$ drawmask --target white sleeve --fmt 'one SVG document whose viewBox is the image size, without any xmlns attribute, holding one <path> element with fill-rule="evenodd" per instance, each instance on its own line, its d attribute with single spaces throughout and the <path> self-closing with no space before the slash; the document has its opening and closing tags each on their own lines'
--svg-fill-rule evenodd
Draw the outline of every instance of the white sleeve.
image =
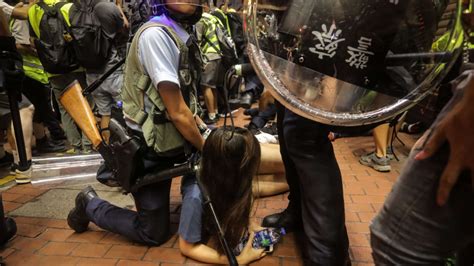
<svg viewBox="0 0 474 266">
<path fill-rule="evenodd" d="M 0 0 L 0 11 L 3 12 L 6 17 L 6 20 L 9 21 L 14 8 L 14 7 L 9 5 L 2 0 Z"/>
<path fill-rule="evenodd" d="M 28 22 L 23 20 L 15 20 L 11 29 L 11 33 L 12 35 L 15 39 L 17 44 L 29 45 L 31 44 L 30 39 Z"/>
<path fill-rule="evenodd" d="M 179 63 L 179 50 L 174 42 L 168 34 L 162 29 L 158 27 L 153 27 L 144 31 L 140 37 L 138 45 L 139 47 L 139 59 L 146 72 L 151 79 L 154 85 L 158 88 L 158 84 L 165 81 L 180 85 L 178 73 Z"/>
</svg>

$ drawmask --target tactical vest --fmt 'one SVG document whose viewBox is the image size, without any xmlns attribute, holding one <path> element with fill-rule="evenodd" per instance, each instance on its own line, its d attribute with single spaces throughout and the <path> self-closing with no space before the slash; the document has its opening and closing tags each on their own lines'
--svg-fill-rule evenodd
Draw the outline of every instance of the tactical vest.
<svg viewBox="0 0 474 266">
<path fill-rule="evenodd" d="M 26 76 L 35 80 L 43 84 L 48 84 L 49 80 L 47 75 L 38 57 L 28 54 L 21 53 L 23 60 L 23 68 Z M 11 19 L 10 24 L 10 28 L 11 32 L 13 30 L 13 26 L 15 22 L 15 19 Z"/>
<path fill-rule="evenodd" d="M 138 42 L 142 34 L 146 29 L 154 27 L 160 27 L 169 35 L 179 49 L 180 53 L 178 75 L 182 93 L 185 100 L 191 111 L 196 115 L 199 110 L 199 108 L 196 96 L 197 80 L 201 66 L 192 66 L 194 60 L 190 60 L 191 56 L 197 56 L 190 53 L 189 49 L 177 35 L 171 27 L 155 22 L 148 22 L 141 27 L 137 32 L 132 42 L 125 66 L 124 83 L 121 94 L 123 102 L 123 111 L 126 118 L 141 126 L 146 143 L 148 147 L 152 147 L 159 156 L 175 156 L 184 152 L 186 140 L 167 117 L 167 113 L 161 97 L 141 64 L 139 59 Z M 145 109 L 145 100 L 149 100 L 153 105 L 150 111 Z"/>
<path fill-rule="evenodd" d="M 218 36 L 217 37 L 216 31 L 217 23 L 221 23 L 220 22 L 217 18 L 212 15 L 208 13 L 203 13 L 202 17 L 202 21 L 206 27 L 206 31 L 202 33 L 203 35 L 200 45 L 203 53 L 204 54 L 214 53 L 219 54 L 220 52 L 220 48 Z M 212 45 L 209 43 L 210 41 Z M 219 48 L 219 50 L 216 49 Z M 205 40 L 207 39 L 208 41 Z"/>
</svg>

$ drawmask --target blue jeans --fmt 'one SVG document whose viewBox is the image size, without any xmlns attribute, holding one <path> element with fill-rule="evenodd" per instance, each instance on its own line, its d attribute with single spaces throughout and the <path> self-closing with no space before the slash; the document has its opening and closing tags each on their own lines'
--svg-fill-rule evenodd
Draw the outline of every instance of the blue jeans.
<svg viewBox="0 0 474 266">
<path fill-rule="evenodd" d="M 447 143 L 432 157 L 423 161 L 416 161 L 413 157 L 422 149 L 423 138 L 414 148 L 401 175 L 394 186 L 383 207 L 371 225 L 371 242 L 374 260 L 377 265 L 400 265 L 441 264 L 446 257 L 463 248 L 474 240 L 474 194 L 469 173 L 461 173 L 458 184 L 453 188 L 448 203 L 443 207 L 439 207 L 436 203 L 436 195 L 440 177 L 449 158 L 449 147 Z M 437 122 L 457 104 L 462 96 L 463 91 L 459 90 L 438 117 Z"/>
</svg>

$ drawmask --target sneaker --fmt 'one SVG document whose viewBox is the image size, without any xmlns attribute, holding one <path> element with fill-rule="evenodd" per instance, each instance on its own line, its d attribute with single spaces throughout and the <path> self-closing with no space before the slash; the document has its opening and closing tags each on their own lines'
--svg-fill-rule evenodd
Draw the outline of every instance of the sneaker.
<svg viewBox="0 0 474 266">
<path fill-rule="evenodd" d="M 65 152 L 66 154 L 75 155 L 79 154 L 81 150 L 79 148 L 75 147 L 74 147 L 70 149 L 69 149 Z"/>
<path fill-rule="evenodd" d="M 359 159 L 359 162 L 363 165 L 365 165 L 371 167 L 377 171 L 382 172 L 387 172 L 391 171 L 390 160 L 388 157 L 380 158 L 376 156 L 375 152 L 373 152 L 363 156 Z"/>
<path fill-rule="evenodd" d="M 18 170 L 18 164 L 14 163 L 11 163 L 9 172 L 11 175 L 15 175 L 16 173 L 17 168 Z"/>
<path fill-rule="evenodd" d="M 86 145 L 82 148 L 81 153 L 84 154 L 91 154 L 93 151 L 91 146 L 87 145 Z"/>
<path fill-rule="evenodd" d="M 391 160 L 394 160 L 395 158 L 393 151 L 393 149 L 389 147 L 388 147 L 386 151 L 386 153 L 387 157 Z"/>
<path fill-rule="evenodd" d="M 208 114 L 203 120 L 204 123 L 208 125 L 214 124 L 218 122 L 219 118 L 216 114 L 216 117 L 213 119 L 209 118 Z"/>
<path fill-rule="evenodd" d="M 27 170 L 23 171 L 21 171 L 18 169 L 16 169 L 15 175 L 16 173 L 15 180 L 18 185 L 19 184 L 26 184 L 31 183 L 32 171 L 32 167 L 30 166 Z"/>
</svg>

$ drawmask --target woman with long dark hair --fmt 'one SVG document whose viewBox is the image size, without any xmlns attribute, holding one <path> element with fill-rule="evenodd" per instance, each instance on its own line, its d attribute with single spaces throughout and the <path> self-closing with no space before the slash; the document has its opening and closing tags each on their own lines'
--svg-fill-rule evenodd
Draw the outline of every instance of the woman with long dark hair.
<svg viewBox="0 0 474 266">
<path fill-rule="evenodd" d="M 221 223 L 227 242 L 231 248 L 237 247 L 243 238 L 250 232 L 250 239 L 244 249 L 237 257 L 239 264 L 246 264 L 265 256 L 264 249 L 254 249 L 251 245 L 254 233 L 250 225 L 250 214 L 253 202 L 252 187 L 252 179 L 257 173 L 260 163 L 261 149 L 257 140 L 247 129 L 236 128 L 232 136 L 232 131 L 221 128 L 213 131 L 206 141 L 202 153 L 201 165 L 199 175 L 202 186 L 207 190 L 213 203 L 215 211 Z M 195 179 L 191 177 L 184 177 L 182 186 L 183 200 L 179 230 L 179 244 L 181 252 L 185 255 L 193 259 L 208 263 L 227 264 L 227 259 L 220 245 L 211 245 L 217 242 L 217 234 L 210 216 L 203 208 L 200 191 Z"/>
</svg>

